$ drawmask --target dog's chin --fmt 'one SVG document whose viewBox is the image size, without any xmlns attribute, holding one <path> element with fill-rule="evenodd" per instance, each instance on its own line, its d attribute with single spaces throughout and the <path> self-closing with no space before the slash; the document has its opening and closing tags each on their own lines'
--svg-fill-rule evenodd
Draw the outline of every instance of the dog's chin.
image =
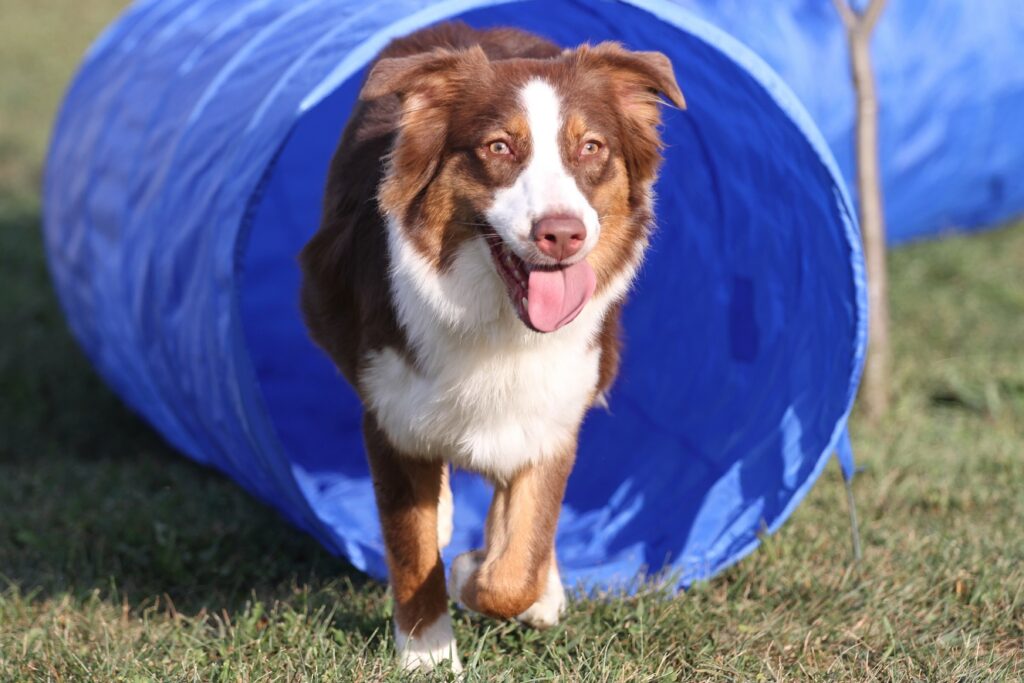
<svg viewBox="0 0 1024 683">
<path fill-rule="evenodd" d="M 520 257 L 496 234 L 487 235 L 487 241 L 495 268 L 505 287 L 514 311 L 528 329 L 541 333 L 552 332 L 572 322 L 584 308 L 596 289 L 596 275 L 585 258 L 570 265 L 557 267 L 545 266 L 529 263 Z"/>
</svg>

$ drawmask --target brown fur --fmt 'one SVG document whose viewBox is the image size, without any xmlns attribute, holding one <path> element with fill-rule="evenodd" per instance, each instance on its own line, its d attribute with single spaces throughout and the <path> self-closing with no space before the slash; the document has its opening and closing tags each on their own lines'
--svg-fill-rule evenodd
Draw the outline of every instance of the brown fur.
<svg viewBox="0 0 1024 683">
<path fill-rule="evenodd" d="M 478 31 L 453 22 L 393 42 L 375 61 L 331 165 L 320 229 L 302 252 L 302 309 L 311 334 L 362 396 L 359 369 L 370 351 L 391 347 L 416 364 L 415 353 L 397 319 L 388 284 L 387 216 L 399 217 L 407 239 L 440 271 L 448 267 L 460 244 L 481 234 L 484 212 L 495 188 L 511 184 L 531 155 L 527 124 L 515 101 L 519 88 L 535 75 L 545 77 L 563 96 L 565 119 L 563 162 L 601 218 L 602 238 L 588 257 L 596 273 L 599 291 L 636 256 L 634 244 L 646 244 L 651 221 L 649 193 L 659 165 L 658 92 L 680 107 L 685 106 L 667 59 L 657 53 L 634 53 L 610 43 L 568 51 L 538 37 L 512 29 Z M 395 450 L 368 410 L 364 432 L 386 547 L 398 627 L 407 632 L 430 624 L 446 610 L 444 572 L 437 547 L 437 494 L 444 484 L 442 465 Z M 575 444 L 562 455 L 523 469 L 508 482 L 497 482 L 479 570 L 471 577 L 461 597 L 473 610 L 509 618 L 522 612 L 541 596 L 551 561 L 558 514 L 575 451 Z M 598 393 L 608 389 L 618 371 L 620 304 L 611 307 L 596 343 L 601 349 Z M 487 142 L 498 134 L 509 139 L 514 155 L 491 154 Z M 598 154 L 580 157 L 579 146 L 589 138 L 602 143 Z"/>
</svg>

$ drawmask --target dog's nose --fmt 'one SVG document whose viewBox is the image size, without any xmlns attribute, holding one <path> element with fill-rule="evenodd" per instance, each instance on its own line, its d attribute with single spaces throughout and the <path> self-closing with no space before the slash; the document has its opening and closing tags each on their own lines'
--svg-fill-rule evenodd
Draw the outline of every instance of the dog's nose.
<svg viewBox="0 0 1024 683">
<path fill-rule="evenodd" d="M 534 223 L 531 232 L 531 236 L 540 251 L 558 261 L 562 261 L 571 257 L 581 250 L 587 235 L 586 228 L 581 220 L 575 217 L 561 216 L 547 216 Z"/>
</svg>

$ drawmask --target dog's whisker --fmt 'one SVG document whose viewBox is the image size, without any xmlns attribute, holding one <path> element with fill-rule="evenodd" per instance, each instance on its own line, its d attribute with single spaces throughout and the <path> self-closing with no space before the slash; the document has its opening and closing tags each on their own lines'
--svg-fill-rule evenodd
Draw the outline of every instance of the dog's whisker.
<svg viewBox="0 0 1024 683">
<path fill-rule="evenodd" d="M 470 226 L 481 227 L 492 227 L 490 224 L 481 222 L 475 222 L 463 221 L 451 220 L 450 223 L 454 224 Z"/>
</svg>

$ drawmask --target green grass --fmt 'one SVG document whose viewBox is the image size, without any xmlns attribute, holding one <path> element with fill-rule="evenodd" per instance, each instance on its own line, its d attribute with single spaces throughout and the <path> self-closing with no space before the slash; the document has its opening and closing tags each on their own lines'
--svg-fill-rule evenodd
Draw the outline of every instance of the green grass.
<svg viewBox="0 0 1024 683">
<path fill-rule="evenodd" d="M 47 280 L 39 233 L 38 178 L 50 118 L 79 53 L 120 2 L 36 2 L 5 0 L 0 34 L 0 145 L 0 681 L 332 681 L 400 679 L 391 666 L 386 587 L 364 578 L 223 479 L 173 453 L 149 428 L 128 412 L 95 376 L 67 332 Z M 1021 680 L 1024 672 L 1024 224 L 978 236 L 917 245 L 894 252 L 891 261 L 896 363 L 896 405 L 881 426 L 852 425 L 863 471 L 855 482 L 865 544 L 862 570 L 851 568 L 844 490 L 837 469 L 832 465 L 792 519 L 757 552 L 718 578 L 675 598 L 650 590 L 631 598 L 576 600 L 564 625 L 544 634 L 458 614 L 455 627 L 473 680 L 508 680 Z"/>
</svg>

